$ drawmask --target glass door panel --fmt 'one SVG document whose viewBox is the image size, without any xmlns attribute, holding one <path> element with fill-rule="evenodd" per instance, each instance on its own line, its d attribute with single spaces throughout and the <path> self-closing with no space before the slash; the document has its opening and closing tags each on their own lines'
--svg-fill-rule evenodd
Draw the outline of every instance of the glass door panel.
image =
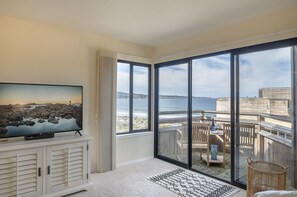
<svg viewBox="0 0 297 197">
<path fill-rule="evenodd" d="M 158 69 L 159 76 L 158 77 L 158 93 L 159 91 L 158 100 L 158 145 L 158 154 L 177 161 L 184 163 L 188 163 L 188 63 L 179 64 L 162 67 Z"/>
<path fill-rule="evenodd" d="M 247 158 L 249 157 L 255 160 L 263 160 L 287 166 L 289 166 L 287 186 L 291 188 L 291 182 L 294 178 L 294 161 L 292 153 L 292 109 L 291 95 L 292 91 L 291 82 L 292 71 L 291 54 L 291 47 L 283 48 L 250 53 L 242 54 L 238 55 L 239 81 L 239 96 L 237 99 L 237 105 L 239 105 L 239 111 L 237 111 L 237 121 L 235 129 L 235 181 L 244 184 L 247 182 Z"/>
<path fill-rule="evenodd" d="M 230 182 L 231 175 L 230 169 L 231 162 L 230 151 L 230 129 L 225 131 L 222 128 L 230 128 L 230 54 L 220 55 L 207 57 L 192 60 L 192 131 L 192 153 L 192 168 L 199 171 Z M 210 131 L 212 122 L 212 118 L 216 128 L 214 132 Z"/>
</svg>

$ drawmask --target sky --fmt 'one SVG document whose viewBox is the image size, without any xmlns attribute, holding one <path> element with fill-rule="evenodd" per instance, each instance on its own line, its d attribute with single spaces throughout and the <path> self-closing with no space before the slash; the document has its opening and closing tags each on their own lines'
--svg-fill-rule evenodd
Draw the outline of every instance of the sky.
<svg viewBox="0 0 297 197">
<path fill-rule="evenodd" d="M 260 88 L 269 87 L 291 87 L 291 62 L 290 47 L 277 49 L 250 53 L 240 55 L 240 97 L 258 97 L 258 92 Z M 197 59 L 194 59 L 192 63 L 193 67 L 192 82 L 192 94 L 196 97 L 210 97 L 214 98 L 225 97 L 230 97 L 230 54 L 224 54 L 215 56 Z M 188 64 L 179 64 L 168 67 L 163 67 L 159 69 L 159 91 L 160 95 L 178 95 L 187 96 L 188 92 Z M 125 65 L 119 62 L 118 67 L 118 91 L 128 92 L 129 86 L 128 75 L 129 77 L 129 64 Z M 143 90 L 147 90 L 147 72 L 140 72 L 134 77 L 135 90 L 141 94 Z"/>
<path fill-rule="evenodd" d="M 192 67 L 193 72 L 192 77 L 193 81 L 192 88 L 192 92 L 193 96 L 202 97 L 210 97 L 214 98 L 221 97 L 230 97 L 230 54 L 225 54 L 223 55 L 215 56 L 193 60 Z"/>
<path fill-rule="evenodd" d="M 188 79 L 188 65 L 186 64 L 180 64 L 178 65 L 171 66 L 160 68 L 159 71 L 159 85 L 160 83 L 159 90 L 159 94 L 162 95 L 177 95 L 186 96 L 188 93 L 188 85 L 187 87 Z"/>
<path fill-rule="evenodd" d="M 80 87 L 60 86 L 33 85 L 29 85 L 7 84 L 0 84 L 0 105 L 15 104 L 20 104 L 35 103 L 39 104 L 48 103 L 63 103 L 68 104 L 70 100 L 73 103 L 82 103 L 82 90 Z"/>
<path fill-rule="evenodd" d="M 265 87 L 291 87 L 291 60 L 290 47 L 285 47 L 287 48 L 283 48 L 252 53 L 244 54 L 240 56 L 240 97 L 258 97 L 258 89 Z"/>
<path fill-rule="evenodd" d="M 133 66 L 133 92 L 139 94 L 148 94 L 148 68 L 144 67 L 137 66 Z M 129 84 L 130 68 L 130 64 L 124 63 L 119 62 L 118 64 L 117 81 L 118 81 L 117 86 L 117 91 L 120 92 L 124 92 L 128 93 L 129 91 Z"/>
<path fill-rule="evenodd" d="M 130 69 L 130 65 L 125 63 L 118 63 L 117 66 L 117 91 L 120 92 L 124 92 L 128 93 L 129 91 L 129 84 Z"/>
</svg>

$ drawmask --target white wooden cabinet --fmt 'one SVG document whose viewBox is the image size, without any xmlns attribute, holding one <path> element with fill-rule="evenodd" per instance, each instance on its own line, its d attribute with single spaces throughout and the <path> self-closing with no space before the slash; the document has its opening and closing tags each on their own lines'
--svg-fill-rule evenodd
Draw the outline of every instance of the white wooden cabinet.
<svg viewBox="0 0 297 197">
<path fill-rule="evenodd" d="M 56 134 L 56 138 L 30 141 L 24 141 L 23 138 L 14 138 L 0 143 L 0 196 L 7 197 L 13 196 L 22 197 L 47 196 L 60 196 L 87 189 L 92 185 L 89 178 L 90 172 L 90 140 L 93 138 L 86 136 L 79 137 L 73 133 L 65 133 L 63 134 Z"/>
</svg>

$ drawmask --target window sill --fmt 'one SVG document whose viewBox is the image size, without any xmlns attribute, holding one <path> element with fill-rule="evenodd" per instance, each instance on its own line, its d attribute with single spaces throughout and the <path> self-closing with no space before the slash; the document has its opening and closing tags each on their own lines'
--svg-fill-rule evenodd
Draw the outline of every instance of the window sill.
<svg viewBox="0 0 297 197">
<path fill-rule="evenodd" d="M 144 131 L 142 132 L 126 133 L 121 134 L 117 134 L 116 138 L 125 138 L 135 137 L 146 136 L 155 134 L 151 131 Z"/>
</svg>

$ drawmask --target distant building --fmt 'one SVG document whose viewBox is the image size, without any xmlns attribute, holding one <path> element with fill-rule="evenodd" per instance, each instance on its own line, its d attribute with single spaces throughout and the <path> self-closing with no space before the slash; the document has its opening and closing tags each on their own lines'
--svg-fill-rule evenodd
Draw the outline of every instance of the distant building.
<svg viewBox="0 0 297 197">
<path fill-rule="evenodd" d="M 259 89 L 259 97 L 255 98 L 240 98 L 240 112 L 242 113 L 246 112 L 255 113 L 265 113 L 279 115 L 286 115 L 290 116 L 291 100 L 291 88 L 285 87 L 269 87 L 267 88 L 263 88 Z M 216 107 L 217 111 L 229 111 L 230 109 L 230 98 L 218 98 L 216 102 Z"/>
<path fill-rule="evenodd" d="M 290 100 L 291 98 L 291 88 L 287 87 L 272 87 L 268 88 L 263 88 L 259 89 L 259 98 L 271 99 L 284 100 Z"/>
</svg>

